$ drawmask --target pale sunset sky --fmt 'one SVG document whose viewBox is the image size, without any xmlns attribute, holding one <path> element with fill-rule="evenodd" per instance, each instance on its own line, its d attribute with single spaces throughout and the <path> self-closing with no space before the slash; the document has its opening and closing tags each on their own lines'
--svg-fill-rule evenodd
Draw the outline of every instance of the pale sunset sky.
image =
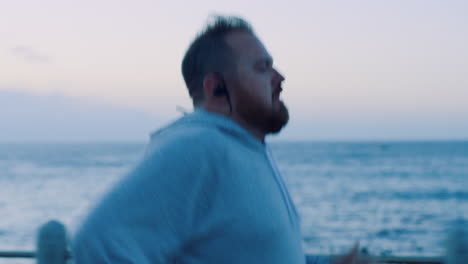
<svg viewBox="0 0 468 264">
<path fill-rule="evenodd" d="M 192 108 L 180 71 L 182 57 L 190 42 L 213 14 L 238 15 L 248 20 L 275 60 L 276 67 L 286 76 L 283 98 L 290 110 L 291 124 L 275 139 L 288 140 L 445 140 L 468 139 L 468 0 L 355 0 L 265 1 L 239 0 L 235 1 L 79 0 L 0 0 L 0 141 L 77 141 L 124 140 L 145 141 L 151 131 L 181 115 L 175 107 Z"/>
</svg>

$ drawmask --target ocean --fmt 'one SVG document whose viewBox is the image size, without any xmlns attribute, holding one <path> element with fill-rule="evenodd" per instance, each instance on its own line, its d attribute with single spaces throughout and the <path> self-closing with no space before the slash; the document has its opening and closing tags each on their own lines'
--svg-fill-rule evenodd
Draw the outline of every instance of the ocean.
<svg viewBox="0 0 468 264">
<path fill-rule="evenodd" d="M 357 241 L 372 255 L 423 256 L 438 256 L 444 254 L 447 230 L 455 219 L 468 219 L 468 141 L 452 142 L 273 142 L 270 146 L 301 215 L 304 247 L 308 254 L 334 254 L 346 252 Z M 92 206 L 98 200 L 142 158 L 146 144 L 120 143 L 62 144 L 0 144 L 0 251 L 11 250 L 34 250 L 37 228 L 49 220 L 56 219 L 65 224 L 71 237 Z M 33 263 L 29 260 L 16 261 L 0 259 L 0 263 Z"/>
</svg>

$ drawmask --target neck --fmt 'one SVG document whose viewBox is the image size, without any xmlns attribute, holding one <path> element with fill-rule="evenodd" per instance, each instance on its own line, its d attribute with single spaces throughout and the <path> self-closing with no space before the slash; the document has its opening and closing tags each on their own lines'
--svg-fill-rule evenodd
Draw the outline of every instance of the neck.
<svg viewBox="0 0 468 264">
<path fill-rule="evenodd" d="M 264 143 L 265 141 L 265 133 L 262 132 L 262 131 L 255 127 L 251 126 L 244 120 L 238 116 L 234 115 L 230 116 L 227 117 L 229 118 L 238 124 L 246 130 L 251 134 L 257 139 L 261 142 Z"/>
<path fill-rule="evenodd" d="M 259 129 L 251 125 L 238 115 L 234 112 L 231 113 L 223 111 L 220 111 L 217 109 L 205 106 L 201 108 L 208 112 L 216 114 L 221 115 L 231 120 L 236 123 L 247 131 L 252 135 L 258 140 L 263 143 L 265 142 L 265 136 L 266 134 Z"/>
</svg>

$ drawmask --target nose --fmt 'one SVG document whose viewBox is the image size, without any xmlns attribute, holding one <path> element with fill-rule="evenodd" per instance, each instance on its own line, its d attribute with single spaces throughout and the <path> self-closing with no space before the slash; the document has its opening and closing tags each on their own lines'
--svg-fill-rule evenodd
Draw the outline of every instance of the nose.
<svg viewBox="0 0 468 264">
<path fill-rule="evenodd" d="M 279 70 L 273 69 L 274 72 L 273 83 L 274 84 L 278 85 L 285 80 L 285 77 L 279 72 L 277 71 Z"/>
</svg>

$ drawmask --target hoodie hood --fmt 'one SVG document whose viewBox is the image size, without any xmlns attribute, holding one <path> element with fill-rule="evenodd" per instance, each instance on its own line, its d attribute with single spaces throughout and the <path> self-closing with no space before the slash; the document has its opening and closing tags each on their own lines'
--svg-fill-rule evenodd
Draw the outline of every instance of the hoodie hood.
<svg viewBox="0 0 468 264">
<path fill-rule="evenodd" d="M 206 110 L 197 107 L 192 113 L 187 114 L 170 124 L 154 132 L 150 136 L 150 140 L 153 141 L 159 136 L 176 131 L 180 129 L 189 130 L 192 128 L 197 128 L 214 129 L 246 144 L 252 147 L 265 149 L 265 144 L 257 139 L 252 134 L 235 122 L 224 116 L 206 111 Z"/>
</svg>

